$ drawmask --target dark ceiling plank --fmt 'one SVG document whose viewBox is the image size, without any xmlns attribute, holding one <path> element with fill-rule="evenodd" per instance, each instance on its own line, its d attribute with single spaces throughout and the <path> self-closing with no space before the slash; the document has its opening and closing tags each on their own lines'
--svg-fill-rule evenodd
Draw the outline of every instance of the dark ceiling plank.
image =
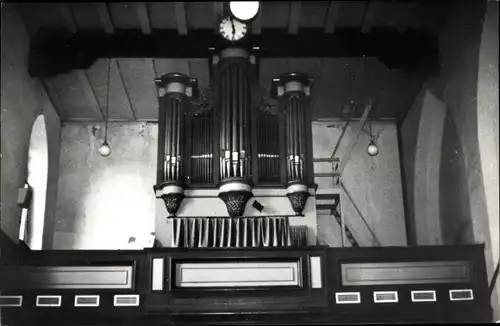
<svg viewBox="0 0 500 326">
<path fill-rule="evenodd" d="M 223 2 L 213 2 L 213 6 L 214 24 L 214 29 L 217 34 L 219 31 L 219 27 L 221 19 L 223 15 Z"/>
<path fill-rule="evenodd" d="M 259 13 L 255 19 L 251 22 L 252 33 L 255 34 L 260 34 L 262 30 L 262 15 Z"/>
<path fill-rule="evenodd" d="M 301 1 L 292 1 L 290 6 L 288 32 L 290 34 L 297 34 L 299 27 L 300 19 L 300 15 L 302 3 Z"/>
<path fill-rule="evenodd" d="M 105 32 L 109 34 L 113 34 L 115 29 L 112 21 L 111 18 L 107 3 L 103 2 L 104 3 L 98 3 L 94 4 L 96 5 L 101 23 Z"/>
<path fill-rule="evenodd" d="M 175 13 L 177 25 L 177 30 L 180 36 L 181 35 L 186 35 L 188 32 L 186 14 L 185 3 L 183 2 L 175 2 Z"/>
<path fill-rule="evenodd" d="M 132 104 L 130 95 L 124 79 L 121 66 L 118 60 L 114 59 L 119 78 L 121 87 L 122 88 L 124 93 L 125 93 L 126 101 L 128 108 L 132 114 L 133 120 L 137 120 L 137 114 Z"/>
<path fill-rule="evenodd" d="M 90 82 L 89 78 L 84 70 L 75 70 L 74 73 L 79 82 L 80 89 L 82 93 L 85 97 L 90 108 L 94 114 L 98 117 L 102 117 L 102 119 L 105 119 L 105 115 L 102 109 L 99 104 L 96 96 Z"/>
<path fill-rule="evenodd" d="M 330 1 L 329 4 L 325 22 L 324 31 L 324 32 L 329 34 L 334 32 L 337 22 L 342 2 L 340 1 Z"/>
<path fill-rule="evenodd" d="M 72 33 L 77 32 L 78 28 L 76 21 L 70 8 L 67 3 L 58 3 L 59 12 L 60 11 L 66 26 Z"/>
<path fill-rule="evenodd" d="M 149 16 L 146 4 L 143 2 L 137 2 L 135 3 L 138 17 L 140 23 L 141 29 L 144 34 L 151 34 L 151 25 Z"/>
<path fill-rule="evenodd" d="M 361 31 L 363 33 L 369 33 L 374 26 L 375 25 L 375 21 L 379 7 L 377 0 L 368 0 L 366 4 L 363 16 Z"/>
</svg>

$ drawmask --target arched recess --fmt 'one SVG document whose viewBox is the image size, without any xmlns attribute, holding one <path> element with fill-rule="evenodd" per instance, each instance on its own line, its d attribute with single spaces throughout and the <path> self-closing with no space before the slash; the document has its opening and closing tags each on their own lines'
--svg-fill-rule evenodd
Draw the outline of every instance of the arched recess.
<svg viewBox="0 0 500 326">
<path fill-rule="evenodd" d="M 44 115 L 40 114 L 36 119 L 32 127 L 28 152 L 27 177 L 27 182 L 31 187 L 33 192 L 27 222 L 25 243 L 33 250 L 41 250 L 43 242 L 43 234 L 45 218 L 46 200 L 48 177 L 48 147 L 46 123 Z"/>
<path fill-rule="evenodd" d="M 441 156 L 441 147 L 444 123 L 446 115 L 446 105 L 435 97 L 432 93 L 426 90 L 423 99 L 416 146 L 414 180 L 414 206 L 416 226 L 416 235 L 418 245 L 438 245 L 442 244 L 442 236 L 440 219 L 439 184 Z"/>
</svg>

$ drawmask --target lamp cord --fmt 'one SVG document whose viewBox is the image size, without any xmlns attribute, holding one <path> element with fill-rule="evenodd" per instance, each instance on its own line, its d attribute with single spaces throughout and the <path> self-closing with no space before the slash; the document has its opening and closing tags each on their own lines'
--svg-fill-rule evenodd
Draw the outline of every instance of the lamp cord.
<svg viewBox="0 0 500 326">
<path fill-rule="evenodd" d="M 109 58 L 108 61 L 108 67 L 107 82 L 106 101 L 106 106 L 105 125 L 105 143 L 107 143 L 107 137 L 108 125 L 109 107 L 109 103 L 110 83 L 110 72 L 111 62 L 111 58 Z"/>
</svg>

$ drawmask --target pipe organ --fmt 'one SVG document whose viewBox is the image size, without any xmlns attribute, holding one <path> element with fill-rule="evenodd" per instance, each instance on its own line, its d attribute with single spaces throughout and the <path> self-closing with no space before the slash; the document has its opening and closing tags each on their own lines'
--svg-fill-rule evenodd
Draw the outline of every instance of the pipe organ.
<svg viewBox="0 0 500 326">
<path fill-rule="evenodd" d="M 229 47 L 213 57 L 213 70 L 211 84 L 205 92 L 198 92 L 196 79 L 177 73 L 167 74 L 156 80 L 159 93 L 158 183 L 154 188 L 158 197 L 162 198 L 171 217 L 175 216 L 184 198 L 185 187 L 217 187 L 218 196 L 225 204 L 230 218 L 243 217 L 246 204 L 253 195 L 252 188 L 257 184 L 287 188 L 287 196 L 296 215 L 301 215 L 308 197 L 312 179 L 307 170 L 307 149 L 311 147 L 306 138 L 308 119 L 306 113 L 310 89 L 311 79 L 303 74 L 291 73 L 275 79 L 270 92 L 263 90 L 258 83 L 255 57 L 245 49 Z M 305 239 L 307 232 L 300 232 L 290 226 L 287 219 L 268 217 L 252 220 L 241 218 L 224 224 L 225 218 L 213 221 L 184 217 L 171 223 L 172 229 L 173 246 L 190 246 L 194 243 L 211 246 L 223 243 L 254 247 L 260 247 L 260 242 L 233 240 L 231 233 L 239 237 L 254 236 L 264 239 L 263 234 L 275 232 L 268 242 L 280 246 L 288 246 L 292 243 L 304 243 L 297 239 Z M 293 238 L 290 242 L 275 240 L 287 238 L 291 233 Z"/>
</svg>

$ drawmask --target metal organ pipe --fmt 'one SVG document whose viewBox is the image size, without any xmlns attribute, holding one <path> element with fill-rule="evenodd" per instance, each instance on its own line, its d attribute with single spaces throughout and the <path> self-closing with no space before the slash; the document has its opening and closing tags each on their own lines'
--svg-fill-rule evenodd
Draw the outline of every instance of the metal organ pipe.
<svg viewBox="0 0 500 326">
<path fill-rule="evenodd" d="M 310 78 L 302 74 L 296 73 L 290 73 L 281 76 L 277 81 L 277 95 L 282 99 L 286 116 L 287 146 L 287 158 L 288 162 L 287 169 L 287 177 L 288 181 L 287 190 L 287 195 L 296 214 L 300 215 L 305 207 L 306 201 L 309 196 L 309 185 L 305 175 L 306 168 L 305 164 L 306 150 L 306 146 L 305 123 L 307 123 L 305 116 L 305 104 L 310 92 Z"/>
<path fill-rule="evenodd" d="M 158 157 L 163 157 L 162 172 L 163 180 L 157 180 L 157 185 L 153 186 L 158 198 L 161 197 L 164 201 L 168 211 L 171 215 L 175 215 L 179 207 L 183 197 L 183 188 L 184 178 L 182 165 L 184 152 L 184 127 L 185 122 L 184 115 L 184 111 L 187 106 L 196 84 L 196 80 L 192 79 L 185 75 L 176 73 L 169 73 L 154 81 L 158 88 L 160 98 L 166 98 L 160 104 L 159 109 L 166 113 L 158 116 L 165 117 L 158 123 L 164 126 L 165 132 L 158 135 L 165 141 L 159 141 L 158 144 L 164 144 L 164 146 L 159 145 L 158 150 Z"/>
<path fill-rule="evenodd" d="M 251 105 L 251 95 L 248 90 L 250 85 L 250 70 L 253 66 L 249 59 L 249 55 L 245 50 L 238 48 L 227 48 L 220 53 L 216 68 L 217 78 L 215 82 L 219 84 L 215 87 L 220 104 L 219 111 L 221 115 L 221 130 L 220 134 L 223 156 L 219 188 L 219 196 L 226 204 L 230 216 L 239 216 L 243 214 L 246 202 L 252 195 L 251 188 L 249 162 L 246 158 L 250 156 L 250 148 L 249 144 L 250 134 L 249 117 Z"/>
</svg>

